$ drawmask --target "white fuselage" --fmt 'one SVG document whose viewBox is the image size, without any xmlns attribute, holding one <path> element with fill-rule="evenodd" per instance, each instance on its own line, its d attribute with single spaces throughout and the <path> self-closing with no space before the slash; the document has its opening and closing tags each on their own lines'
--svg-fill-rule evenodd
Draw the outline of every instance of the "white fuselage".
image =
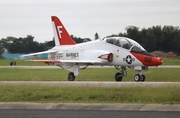
<svg viewBox="0 0 180 118">
<path fill-rule="evenodd" d="M 48 59 L 52 59 L 67 60 L 91 60 L 92 62 L 94 61 L 92 60 L 102 62 L 100 63 L 94 63 L 96 64 L 107 65 L 124 66 L 134 66 L 138 65 L 139 66 L 143 66 L 143 64 L 131 54 L 129 50 L 127 49 L 110 44 L 103 40 L 94 40 L 96 41 L 87 42 L 74 45 L 66 45 L 56 46 L 50 50 L 58 50 L 58 53 L 49 54 L 48 57 Z M 113 58 L 112 62 L 108 62 L 107 60 L 99 58 L 97 58 L 103 54 L 107 54 L 111 53 L 113 54 Z M 129 64 L 126 62 L 128 54 L 129 55 L 133 58 L 132 59 L 133 63 Z"/>
</svg>

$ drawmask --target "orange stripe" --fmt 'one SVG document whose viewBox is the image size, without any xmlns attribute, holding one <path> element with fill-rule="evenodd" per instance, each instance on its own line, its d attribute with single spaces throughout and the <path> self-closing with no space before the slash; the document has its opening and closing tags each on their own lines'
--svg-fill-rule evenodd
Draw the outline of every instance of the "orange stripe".
<svg viewBox="0 0 180 118">
<path fill-rule="evenodd" d="M 162 64 L 162 59 L 158 58 L 160 57 L 148 56 L 143 54 L 132 52 L 130 53 L 135 56 L 138 60 L 142 62 L 144 66 L 157 66 Z"/>
</svg>

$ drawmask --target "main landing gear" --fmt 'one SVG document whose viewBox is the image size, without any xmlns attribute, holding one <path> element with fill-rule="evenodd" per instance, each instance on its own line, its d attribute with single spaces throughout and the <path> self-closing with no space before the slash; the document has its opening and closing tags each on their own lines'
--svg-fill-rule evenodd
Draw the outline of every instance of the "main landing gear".
<svg viewBox="0 0 180 118">
<path fill-rule="evenodd" d="M 72 72 L 71 71 L 68 75 L 68 80 L 70 81 L 74 81 L 75 79 L 74 73 Z"/>
<path fill-rule="evenodd" d="M 67 70 L 71 71 L 68 75 L 68 80 L 70 81 L 74 81 L 77 75 L 78 77 L 79 74 L 79 70 L 83 70 L 87 68 L 90 64 L 88 64 L 84 67 L 80 68 L 81 67 L 77 64 L 75 65 L 63 65 L 63 68 Z M 61 67 L 62 67 L 62 66 L 61 65 Z"/>
<path fill-rule="evenodd" d="M 115 66 L 116 69 L 120 71 L 119 73 L 118 71 L 115 75 L 115 79 L 117 82 L 122 81 L 123 77 L 127 76 L 127 74 L 126 67 L 122 66 L 123 67 Z M 145 76 L 146 75 L 142 74 L 142 70 L 137 70 L 138 72 L 139 73 L 135 75 L 134 78 L 135 81 L 138 82 L 140 81 L 143 82 L 145 81 Z"/>
<path fill-rule="evenodd" d="M 122 81 L 122 78 L 125 76 L 127 76 L 126 67 L 121 66 L 123 67 L 115 66 L 116 69 L 120 71 L 121 72 L 117 72 L 115 75 L 115 80 L 119 82 L 120 81 Z"/>
</svg>

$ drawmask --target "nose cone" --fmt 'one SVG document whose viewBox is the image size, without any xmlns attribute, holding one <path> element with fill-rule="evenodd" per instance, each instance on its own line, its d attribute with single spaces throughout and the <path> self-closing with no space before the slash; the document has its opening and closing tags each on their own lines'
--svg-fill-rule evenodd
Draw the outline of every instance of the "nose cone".
<svg viewBox="0 0 180 118">
<path fill-rule="evenodd" d="M 150 55 L 144 54 L 143 54 L 131 52 L 131 54 L 133 54 L 136 58 L 137 59 L 145 66 L 158 66 L 162 64 L 163 62 L 161 58 L 157 57 L 154 56 L 149 54 Z"/>
<path fill-rule="evenodd" d="M 142 63 L 146 66 L 158 66 L 162 64 L 162 62 L 163 62 L 161 58 L 157 57 L 145 57 L 144 63 Z"/>
<path fill-rule="evenodd" d="M 163 62 L 163 60 L 162 59 L 158 57 L 154 57 L 153 62 L 154 66 L 157 66 L 162 64 Z"/>
</svg>

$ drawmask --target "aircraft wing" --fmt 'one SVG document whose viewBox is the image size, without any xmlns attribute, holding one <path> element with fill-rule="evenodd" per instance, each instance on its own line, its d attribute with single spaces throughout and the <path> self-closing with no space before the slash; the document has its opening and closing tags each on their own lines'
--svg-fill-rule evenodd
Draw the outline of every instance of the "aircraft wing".
<svg viewBox="0 0 180 118">
<path fill-rule="evenodd" d="M 59 50 L 48 50 L 46 51 L 34 53 L 23 55 L 21 55 L 21 57 L 32 56 L 34 56 L 42 54 L 55 53 L 59 52 L 57 51 Z"/>
<path fill-rule="evenodd" d="M 39 62 L 52 63 L 102 63 L 102 61 L 94 60 L 28 60 L 26 61 L 33 62 Z"/>
</svg>

